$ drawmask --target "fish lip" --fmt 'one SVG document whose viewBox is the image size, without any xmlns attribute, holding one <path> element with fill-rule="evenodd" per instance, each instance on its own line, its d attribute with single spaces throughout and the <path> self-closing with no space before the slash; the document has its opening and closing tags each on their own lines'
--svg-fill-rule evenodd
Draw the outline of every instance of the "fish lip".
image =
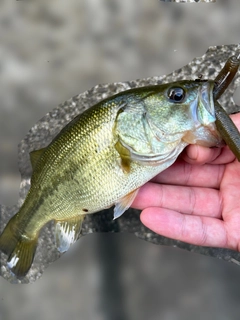
<svg viewBox="0 0 240 320">
<path fill-rule="evenodd" d="M 216 121 L 215 113 L 214 100 L 213 96 L 214 84 L 215 86 L 214 81 L 206 81 L 208 82 L 204 82 L 199 88 L 199 92 L 198 97 L 199 97 L 198 102 L 198 109 L 201 104 L 207 112 L 208 112 L 210 117 L 205 118 L 207 117 L 202 118 L 200 117 L 199 121 L 205 125 L 207 125 L 211 123 Z M 200 116 L 198 112 L 198 119 L 199 117 Z"/>
<path fill-rule="evenodd" d="M 215 124 L 216 118 L 215 114 L 214 97 L 213 91 L 214 87 L 214 82 L 210 80 L 201 84 L 198 89 L 198 94 L 191 107 L 191 115 L 194 120 L 196 126 L 192 133 L 191 142 L 186 134 L 183 140 L 191 144 L 198 144 L 206 147 L 217 146 L 222 146 L 222 139 L 216 128 Z M 201 131 L 204 127 L 205 136 L 207 133 L 206 139 L 202 137 Z"/>
</svg>

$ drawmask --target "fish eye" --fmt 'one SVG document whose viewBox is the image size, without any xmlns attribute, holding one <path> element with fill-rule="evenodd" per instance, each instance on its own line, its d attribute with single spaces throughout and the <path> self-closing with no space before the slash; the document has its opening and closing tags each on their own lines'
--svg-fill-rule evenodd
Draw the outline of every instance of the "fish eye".
<svg viewBox="0 0 240 320">
<path fill-rule="evenodd" d="M 173 87 L 169 89 L 167 95 L 170 101 L 170 102 L 174 102 L 179 103 L 183 101 L 185 97 L 185 92 L 183 88 L 177 87 Z"/>
</svg>

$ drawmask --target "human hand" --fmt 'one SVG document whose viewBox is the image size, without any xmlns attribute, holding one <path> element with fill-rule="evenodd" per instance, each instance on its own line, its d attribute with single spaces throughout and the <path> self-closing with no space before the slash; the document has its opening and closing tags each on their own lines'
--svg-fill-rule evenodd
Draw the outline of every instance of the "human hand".
<svg viewBox="0 0 240 320">
<path fill-rule="evenodd" d="M 220 148 L 206 148 L 194 145 L 187 147 L 180 157 L 172 166 L 161 173 L 148 183 L 141 187 L 135 200 L 132 207 L 143 210 L 140 217 L 143 224 L 155 232 L 164 236 L 196 245 L 227 248 L 240 251 L 240 164 L 227 146 Z M 240 114 L 236 114 L 231 116 L 237 127 L 240 128 Z"/>
</svg>

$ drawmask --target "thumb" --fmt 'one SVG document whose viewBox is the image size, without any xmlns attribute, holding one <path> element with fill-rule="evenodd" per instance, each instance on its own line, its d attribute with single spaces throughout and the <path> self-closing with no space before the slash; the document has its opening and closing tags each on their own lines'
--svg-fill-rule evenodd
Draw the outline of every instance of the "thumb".
<svg viewBox="0 0 240 320">
<path fill-rule="evenodd" d="M 204 147 L 197 145 L 188 145 L 185 150 L 182 152 L 181 157 L 183 160 L 190 164 L 203 164 L 211 162 L 215 160 L 221 153 L 221 148 L 212 148 Z"/>
</svg>

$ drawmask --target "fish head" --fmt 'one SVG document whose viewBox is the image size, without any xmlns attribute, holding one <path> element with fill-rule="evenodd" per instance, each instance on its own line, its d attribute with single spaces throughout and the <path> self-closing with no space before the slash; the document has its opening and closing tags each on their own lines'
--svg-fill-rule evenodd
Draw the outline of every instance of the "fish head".
<svg viewBox="0 0 240 320">
<path fill-rule="evenodd" d="M 213 81 L 181 81 L 159 86 L 155 91 L 144 99 L 144 105 L 146 109 L 146 120 L 149 126 L 159 140 L 166 143 L 175 141 L 180 139 L 188 144 L 197 144 L 209 147 L 222 145 L 222 139 L 215 126 L 216 117 L 215 116 L 213 95 L 214 83 Z"/>
</svg>

